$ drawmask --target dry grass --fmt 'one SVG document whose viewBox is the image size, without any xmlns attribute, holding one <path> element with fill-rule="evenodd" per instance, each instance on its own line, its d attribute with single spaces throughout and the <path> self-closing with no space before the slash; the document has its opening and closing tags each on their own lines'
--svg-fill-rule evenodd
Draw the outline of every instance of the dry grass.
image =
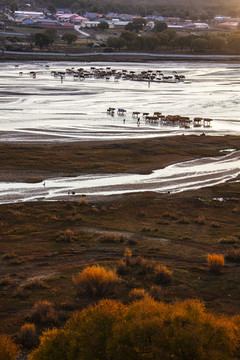
<svg viewBox="0 0 240 360">
<path fill-rule="evenodd" d="M 232 249 L 228 251 L 225 257 L 226 257 L 227 260 L 233 262 L 238 262 L 236 263 L 240 262 L 240 249 Z"/>
<path fill-rule="evenodd" d="M 224 264 L 224 256 L 220 254 L 208 254 L 207 258 L 207 262 L 209 267 L 210 272 L 215 273 L 213 274 L 218 274 L 222 271 Z"/>
<path fill-rule="evenodd" d="M 238 243 L 238 239 L 234 236 L 227 236 L 220 238 L 218 241 L 219 243 L 229 245 L 227 244 L 232 245 L 233 245 L 237 243 Z"/>
<path fill-rule="evenodd" d="M 155 267 L 155 273 L 154 275 L 155 281 L 157 284 L 164 285 L 170 283 L 172 276 L 172 272 L 170 270 L 169 271 L 165 265 L 162 265 L 160 264 Z"/>
<path fill-rule="evenodd" d="M 156 263 L 155 261 L 150 259 L 146 259 L 140 256 L 136 258 L 136 265 L 137 265 L 139 269 L 138 271 L 139 275 L 146 275 L 148 273 L 153 273 L 154 269 L 156 265 Z"/>
<path fill-rule="evenodd" d="M 106 297 L 114 293 L 117 283 L 119 283 L 120 279 L 116 274 L 116 271 L 112 270 L 105 269 L 105 268 L 98 265 L 94 266 L 88 267 L 83 270 L 83 271 L 72 278 L 75 287 L 79 295 L 85 295 L 92 298 L 101 298 Z"/>
<path fill-rule="evenodd" d="M 14 281 L 9 277 L 5 278 L 0 280 L 0 287 L 10 286 L 14 285 Z"/>
<path fill-rule="evenodd" d="M 5 254 L 1 257 L 5 260 L 7 260 L 16 258 L 19 256 L 15 253 L 13 252 L 9 252 Z"/>
<path fill-rule="evenodd" d="M 200 225 L 205 225 L 206 223 L 206 219 L 204 215 L 199 215 L 197 219 L 196 218 L 196 223 L 198 223 Z"/>
<path fill-rule="evenodd" d="M 150 289 L 150 295 L 153 299 L 157 301 L 161 301 L 162 300 L 163 292 L 161 287 L 156 285 L 152 285 Z"/>
<path fill-rule="evenodd" d="M 146 297 L 147 296 L 149 296 L 147 292 L 143 289 L 133 288 L 135 289 L 132 289 L 129 293 L 129 297 L 131 301 L 137 301 L 142 299 Z"/>
<path fill-rule="evenodd" d="M 62 231 L 57 234 L 57 241 L 68 242 L 72 242 L 74 239 L 74 232 L 69 229 L 65 229 L 67 230 Z"/>
<path fill-rule="evenodd" d="M 35 324 L 29 323 L 25 323 L 21 328 L 19 334 L 18 333 L 18 338 L 20 342 L 23 346 L 27 348 L 31 348 L 37 345 L 38 339 L 36 328 Z"/>
<path fill-rule="evenodd" d="M 33 322 L 39 324 L 53 324 L 57 322 L 58 318 L 57 314 L 52 303 L 46 300 L 40 300 L 35 303 L 30 317 Z"/>
<path fill-rule="evenodd" d="M 126 247 L 124 254 L 124 259 L 126 263 L 127 266 L 129 266 L 131 262 L 132 254 L 132 253 L 131 249 L 127 248 Z"/>
<path fill-rule="evenodd" d="M 114 232 L 109 232 L 102 234 L 99 238 L 99 240 L 103 243 L 108 243 L 123 242 L 125 241 L 125 237 L 123 235 L 119 235 Z"/>
<path fill-rule="evenodd" d="M 129 272 L 129 268 L 124 260 L 120 260 L 118 263 L 117 268 L 117 274 L 120 275 L 125 275 Z"/>
<path fill-rule="evenodd" d="M 43 281 L 38 278 L 34 278 L 29 280 L 21 286 L 25 289 L 32 289 L 47 288 L 47 285 L 43 282 L 45 281 Z"/>
</svg>

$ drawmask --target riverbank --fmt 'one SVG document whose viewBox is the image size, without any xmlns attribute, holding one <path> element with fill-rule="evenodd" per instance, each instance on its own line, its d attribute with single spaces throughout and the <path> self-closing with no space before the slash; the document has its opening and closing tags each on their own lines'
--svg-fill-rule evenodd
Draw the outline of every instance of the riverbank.
<svg viewBox="0 0 240 360">
<path fill-rule="evenodd" d="M 186 136 L 182 136 L 159 137 L 160 138 L 126 140 L 82 142 L 75 141 L 64 143 L 42 142 L 20 142 L 12 143 L 8 141 L 0 143 L 0 181 L 18 181 L 25 182 L 35 178 L 42 182 L 48 177 L 75 176 L 88 173 L 95 174 L 107 173 L 112 174 L 122 173 L 147 174 L 157 169 L 163 168 L 169 165 L 203 157 L 210 157 L 224 155 L 224 153 L 219 150 L 230 149 L 240 150 L 240 136 L 202 136 L 192 135 Z"/>
<path fill-rule="evenodd" d="M 76 54 L 41 52 L 22 52 L 6 51 L 0 55 L 0 61 L 67 61 L 88 62 L 142 62 L 177 61 L 202 61 L 211 62 L 215 61 L 220 62 L 240 62 L 240 55 L 214 55 L 180 54 L 160 54 L 152 53 L 116 52 L 102 53 L 104 52 L 96 52 L 82 53 Z"/>
</svg>

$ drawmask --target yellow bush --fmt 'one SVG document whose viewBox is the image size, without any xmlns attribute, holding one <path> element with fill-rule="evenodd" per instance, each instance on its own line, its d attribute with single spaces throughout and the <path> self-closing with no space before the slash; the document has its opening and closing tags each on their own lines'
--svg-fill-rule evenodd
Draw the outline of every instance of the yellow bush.
<svg viewBox="0 0 240 360">
<path fill-rule="evenodd" d="M 79 295 L 86 295 L 90 297 L 97 298 L 102 298 L 114 293 L 116 284 L 120 281 L 119 277 L 116 274 L 116 270 L 109 270 L 102 267 L 98 265 L 93 265 L 95 266 L 85 268 L 83 271 L 72 278 L 73 283 Z"/>
<path fill-rule="evenodd" d="M 132 255 L 132 253 L 131 249 L 127 248 L 125 250 L 124 256 L 126 264 L 127 265 L 129 266 L 130 264 L 131 259 Z"/>
<path fill-rule="evenodd" d="M 172 271 L 168 270 L 166 266 L 160 264 L 155 267 L 155 280 L 157 284 L 166 284 L 170 282 L 171 280 Z"/>
<path fill-rule="evenodd" d="M 79 359 L 90 360 L 97 359 L 102 360 L 106 359 L 119 360 L 127 359 L 132 360 L 161 359 L 184 360 L 188 359 L 201 360 L 234 360 L 238 358 L 238 351 L 240 327 L 240 317 L 229 318 L 216 316 L 206 312 L 203 304 L 197 300 L 188 300 L 170 305 L 155 301 L 149 297 L 145 298 L 127 305 L 111 300 L 103 300 L 96 305 L 74 314 L 62 330 L 52 330 L 42 334 L 40 346 L 30 356 L 30 360 L 74 360 Z"/>
<path fill-rule="evenodd" d="M 136 288 L 132 289 L 129 293 L 129 298 L 133 301 L 139 300 L 145 298 L 147 296 L 149 296 L 144 289 L 139 289 Z"/>
<path fill-rule="evenodd" d="M 14 344 L 10 338 L 6 335 L 0 335 L 0 360 L 15 360 L 19 350 L 18 346 Z"/>
<path fill-rule="evenodd" d="M 208 254 L 207 258 L 207 262 L 209 267 L 209 270 L 214 273 L 216 273 L 216 274 L 221 272 L 224 265 L 224 257 L 223 255 L 215 254 Z"/>
<path fill-rule="evenodd" d="M 50 330 L 46 330 L 40 338 L 40 346 L 29 355 L 28 360 L 65 360 L 69 359 L 68 354 L 71 347 L 70 340 L 63 330 L 54 329 Z"/>
</svg>

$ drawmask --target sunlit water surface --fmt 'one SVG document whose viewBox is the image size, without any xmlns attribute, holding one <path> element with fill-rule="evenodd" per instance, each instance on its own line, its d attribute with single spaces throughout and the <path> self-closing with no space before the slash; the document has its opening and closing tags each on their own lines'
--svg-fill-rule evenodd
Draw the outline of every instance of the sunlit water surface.
<svg viewBox="0 0 240 360">
<path fill-rule="evenodd" d="M 0 139 L 23 140 L 57 140 L 61 141 L 74 140 L 96 140 L 153 137 L 161 135 L 198 133 L 205 132 L 213 135 L 234 134 L 240 134 L 240 64 L 198 62 L 165 62 L 142 64 L 144 63 L 83 63 L 69 62 L 63 63 L 29 62 L 19 63 L 17 69 L 14 63 L 0 63 L 0 130 L 9 132 L 1 134 Z M 114 69 L 120 70 L 124 69 L 138 72 L 150 69 L 154 71 L 160 70 L 166 75 L 172 75 L 173 71 L 186 76 L 186 81 L 178 83 L 151 83 L 150 88 L 147 82 L 119 81 L 89 78 L 84 81 L 74 81 L 72 75 L 66 76 L 62 83 L 60 78 L 54 78 L 51 74 L 51 70 L 64 71 L 68 68 L 83 68 L 89 70 L 91 66 L 106 68 L 108 66 Z M 158 124 L 146 124 L 143 119 L 138 127 L 135 119 L 132 118 L 132 111 L 147 112 L 151 113 L 158 111 L 164 114 L 179 115 L 192 117 L 207 117 L 213 119 L 212 128 L 196 128 L 184 129 L 177 126 L 162 126 Z M 115 114 L 114 117 L 107 115 L 106 111 L 107 107 L 126 108 L 125 124 L 122 117 Z M 36 71 L 37 75 L 34 80 L 30 75 L 30 71 Z M 24 74 L 19 77 L 19 71 Z M 47 63 L 49 68 L 44 68 Z"/>
<path fill-rule="evenodd" d="M 240 65 L 236 64 L 197 62 L 163 62 L 150 64 L 124 63 L 68 63 L 24 62 L 15 67 L 15 63 L 0 63 L 0 140 L 19 141 L 79 141 L 141 138 L 182 134 L 203 133 L 213 135 L 240 134 Z M 45 179 L 45 183 L 36 184 L 16 183 L 0 183 L 0 203 L 19 201 L 52 200 L 81 194 L 92 195 L 113 195 L 131 192 L 149 191 L 164 192 L 176 192 L 200 188 L 235 179 L 240 173 L 240 151 L 233 151 L 226 155 L 215 158 L 200 159 L 172 165 L 147 175 L 129 174 L 114 174 L 84 175 L 74 178 Z M 91 66 L 140 72 L 146 70 L 160 70 L 166 75 L 172 75 L 173 70 L 187 78 L 183 83 L 154 83 L 140 82 L 119 80 L 119 81 L 89 78 L 84 81 L 74 80 L 72 75 L 67 75 L 63 81 L 51 75 L 51 71 L 64 71 L 68 68 L 83 68 L 89 70 Z M 213 118 L 212 128 L 193 128 L 187 129 L 176 126 L 167 126 L 148 124 L 141 117 L 140 126 L 132 116 L 133 111 L 152 113 L 158 111 L 164 114 L 188 116 L 192 119 L 196 117 Z M 107 107 L 124 108 L 128 111 L 124 117 L 107 115 Z M 30 75 L 30 71 L 37 71 L 35 80 Z M 24 73 L 20 77 L 19 72 Z"/>
</svg>

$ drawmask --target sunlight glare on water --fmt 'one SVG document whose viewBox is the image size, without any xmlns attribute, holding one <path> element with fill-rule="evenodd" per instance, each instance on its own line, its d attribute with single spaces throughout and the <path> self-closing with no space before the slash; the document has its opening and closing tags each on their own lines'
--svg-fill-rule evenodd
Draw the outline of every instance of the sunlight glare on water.
<svg viewBox="0 0 240 360">
<path fill-rule="evenodd" d="M 17 69 L 14 63 L 0 63 L 0 131 L 15 132 L 2 137 L 5 141 L 7 136 L 13 140 L 33 140 L 40 139 L 65 141 L 80 140 L 97 140 L 154 137 L 159 135 L 200 133 L 204 132 L 211 135 L 240 134 L 240 114 L 239 110 L 240 100 L 240 65 L 213 62 L 209 63 L 201 61 L 197 62 L 122 63 L 84 63 L 68 62 L 64 63 L 56 62 L 29 62 L 19 63 Z M 74 67 L 77 71 L 79 67 L 89 70 L 91 66 L 115 69 L 119 70 L 124 69 L 139 72 L 150 69 L 154 71 L 160 70 L 166 75 L 170 75 L 175 71 L 181 75 L 185 75 L 186 81 L 178 83 L 151 83 L 149 88 L 147 82 L 126 81 L 122 80 L 115 82 L 112 77 L 109 81 L 102 79 L 87 78 L 83 81 L 74 81 L 72 75 L 67 75 L 61 84 L 60 78 L 54 78 L 51 74 L 51 70 L 64 71 L 68 68 Z M 176 126 L 164 126 L 149 124 L 142 119 L 139 128 L 131 115 L 133 111 L 146 112 L 152 113 L 158 111 L 167 114 L 193 117 L 206 117 L 214 119 L 211 128 L 197 128 L 183 129 Z M 122 117 L 116 115 L 112 117 L 106 114 L 107 107 L 126 108 L 125 124 Z M 35 80 L 29 75 L 30 71 L 37 71 Z M 44 68 L 47 63 L 49 68 Z M 24 73 L 20 77 L 19 72 Z"/>
</svg>

